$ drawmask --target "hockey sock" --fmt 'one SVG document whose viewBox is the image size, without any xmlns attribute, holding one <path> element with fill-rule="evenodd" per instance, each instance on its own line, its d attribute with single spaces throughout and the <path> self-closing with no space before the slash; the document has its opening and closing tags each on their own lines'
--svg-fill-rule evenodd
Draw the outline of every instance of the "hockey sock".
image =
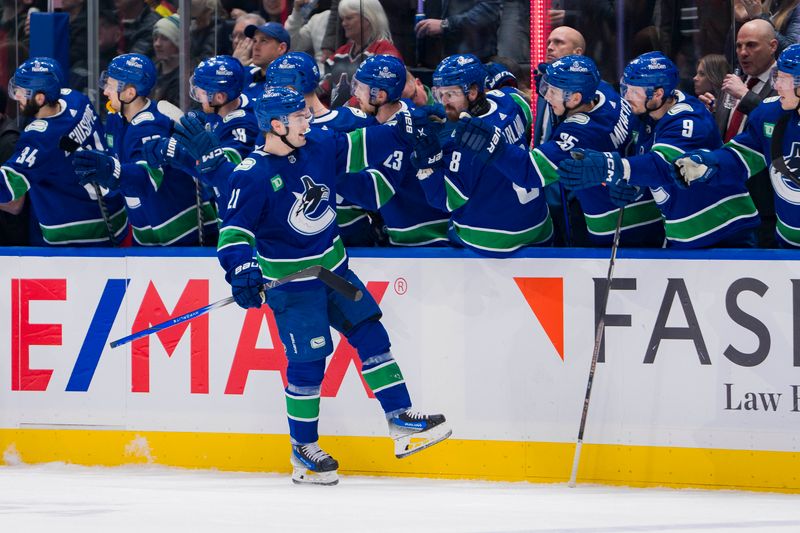
<svg viewBox="0 0 800 533">
<path fill-rule="evenodd" d="M 393 416 L 410 408 L 411 404 L 409 393 L 399 366 L 389 351 L 362 361 L 362 375 L 381 405 L 387 416 Z"/>
<path fill-rule="evenodd" d="M 287 371 L 288 385 L 285 389 L 288 421 L 292 442 L 296 444 L 304 444 L 316 442 L 318 438 L 318 424 L 320 408 L 320 386 L 324 375 L 325 359 L 309 362 L 288 362 Z"/>
</svg>

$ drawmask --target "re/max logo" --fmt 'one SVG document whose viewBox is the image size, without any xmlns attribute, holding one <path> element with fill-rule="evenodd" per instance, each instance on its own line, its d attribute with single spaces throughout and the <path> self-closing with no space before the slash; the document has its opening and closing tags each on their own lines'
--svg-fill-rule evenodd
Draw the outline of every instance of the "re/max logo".
<svg viewBox="0 0 800 533">
<path fill-rule="evenodd" d="M 23 279 L 11 279 L 11 346 L 12 391 L 47 391 L 54 369 L 30 368 L 30 350 L 32 346 L 62 346 L 62 323 L 35 323 L 30 314 L 30 303 L 36 301 L 74 301 L 76 305 L 87 305 L 83 298 L 68 298 L 67 279 Z M 179 342 L 189 330 L 190 339 L 190 392 L 194 394 L 209 394 L 209 326 L 210 315 L 206 314 L 131 343 L 131 392 L 146 393 L 150 391 L 150 338 L 158 338 L 168 357 L 172 356 Z M 280 339 L 271 310 L 265 305 L 258 309 L 249 309 L 245 313 L 225 387 L 224 394 L 243 394 L 249 373 L 253 371 L 279 371 L 286 386 L 286 358 L 281 342 L 275 342 L 273 348 L 256 348 L 262 325 L 267 324 L 271 338 Z M 130 279 L 108 279 L 97 304 L 72 368 L 65 391 L 88 391 L 109 339 L 111 329 L 124 302 Z M 170 312 L 153 282 L 149 282 L 137 308 L 128 300 L 128 307 L 136 309 L 130 331 L 138 331 L 209 304 L 209 283 L 207 279 L 190 279 Z M 360 374 L 361 362 L 355 350 L 343 337 L 329 360 L 321 394 L 326 397 L 336 396 L 351 362 L 355 365 Z M 366 287 L 379 304 L 387 290 L 388 282 L 368 282 Z M 370 389 L 361 377 L 363 388 L 369 397 L 373 397 Z M 121 356 L 118 349 L 110 354 Z"/>
</svg>

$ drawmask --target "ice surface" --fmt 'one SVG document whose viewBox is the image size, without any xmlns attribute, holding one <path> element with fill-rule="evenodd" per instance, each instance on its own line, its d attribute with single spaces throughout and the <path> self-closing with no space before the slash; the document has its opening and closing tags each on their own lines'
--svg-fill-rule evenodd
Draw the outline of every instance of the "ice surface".
<svg viewBox="0 0 800 533">
<path fill-rule="evenodd" d="M 144 466 L 110 468 L 50 464 L 0 466 L 0 533 L 75 532 L 182 532 L 203 533 L 272 531 L 291 532 L 552 532 L 556 531 L 577 532 L 800 532 L 800 497 L 794 495 L 750 492 L 620 488 L 616 487 L 553 485 L 344 476 L 337 487 L 293 486 L 288 475 L 190 470 Z"/>
</svg>

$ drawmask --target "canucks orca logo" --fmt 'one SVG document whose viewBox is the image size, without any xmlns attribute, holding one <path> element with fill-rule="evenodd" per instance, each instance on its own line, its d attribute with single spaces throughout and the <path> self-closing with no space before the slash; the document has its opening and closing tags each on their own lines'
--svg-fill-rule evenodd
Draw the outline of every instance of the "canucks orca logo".
<svg viewBox="0 0 800 533">
<path fill-rule="evenodd" d="M 770 177 L 775 191 L 778 196 L 787 202 L 794 205 L 800 205 L 800 187 L 788 177 L 781 174 L 771 164 L 770 169 Z M 800 142 L 793 142 L 788 156 L 784 156 L 784 160 L 787 167 L 795 176 L 800 176 Z"/>
<path fill-rule="evenodd" d="M 335 221 L 336 215 L 335 210 L 329 205 L 330 191 L 328 186 L 316 184 L 308 175 L 300 177 L 304 187 L 304 193 L 294 192 L 296 199 L 291 208 L 288 218 L 289 225 L 298 232 L 305 235 L 312 235 L 320 233 Z"/>
</svg>

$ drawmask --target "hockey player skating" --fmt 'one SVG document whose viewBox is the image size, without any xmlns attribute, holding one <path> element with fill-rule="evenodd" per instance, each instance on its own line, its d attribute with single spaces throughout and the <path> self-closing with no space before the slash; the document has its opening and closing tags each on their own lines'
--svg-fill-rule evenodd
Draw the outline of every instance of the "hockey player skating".
<svg viewBox="0 0 800 533">
<path fill-rule="evenodd" d="M 745 130 L 730 141 L 721 149 L 712 151 L 694 151 L 674 161 L 680 172 L 682 182 L 692 190 L 700 183 L 708 181 L 718 187 L 726 187 L 735 182 L 742 182 L 768 168 L 774 193 L 777 222 L 775 230 L 779 247 L 800 247 L 800 140 L 800 51 L 800 44 L 794 44 L 786 48 L 778 57 L 777 68 L 773 72 L 773 86 L 779 96 L 767 98 L 749 114 Z"/>
<path fill-rule="evenodd" d="M 492 166 L 480 159 L 474 151 L 464 150 L 455 140 L 455 128 L 446 128 L 442 133 L 441 145 L 436 126 L 428 126 L 415 145 L 414 165 L 420 170 L 417 176 L 430 204 L 450 213 L 450 237 L 453 242 L 485 255 L 504 257 L 526 246 L 546 246 L 552 243 L 553 225 L 539 185 L 529 190 L 508 181 L 495 166 L 507 165 L 501 155 Z M 447 57 L 438 65 L 433 75 L 434 97 L 444 105 L 450 127 L 464 114 L 479 118 L 504 138 L 504 142 L 521 147 L 527 146 L 528 119 L 524 107 L 519 104 L 516 97 L 501 91 L 484 92 L 486 73 L 485 68 L 473 54 L 460 54 Z"/>
<path fill-rule="evenodd" d="M 568 55 L 547 65 L 538 89 L 559 119 L 551 138 L 531 150 L 508 145 L 495 125 L 481 118 L 474 118 L 460 125 L 454 140 L 465 150 L 477 151 L 480 158 L 493 161 L 493 169 L 521 188 L 538 190 L 558 180 L 557 166 L 561 161 L 570 157 L 570 152 L 579 148 L 613 152 L 625 156 L 633 144 L 633 131 L 638 122 L 627 102 L 621 99 L 610 85 L 602 81 L 594 61 L 587 57 L 578 55 Z M 620 206 L 625 205 L 619 243 L 630 246 L 662 246 L 664 235 L 660 212 L 648 190 L 640 191 L 626 184 L 608 187 L 599 185 L 575 191 L 583 211 L 590 240 L 595 246 L 611 246 Z"/>
<path fill-rule="evenodd" d="M 215 242 L 217 233 L 215 208 L 202 192 L 196 189 L 194 180 L 184 172 L 173 167 L 155 168 L 149 166 L 143 153 L 143 145 L 150 139 L 170 137 L 174 121 L 165 112 L 177 117 L 181 112 L 167 102 L 154 102 L 147 97 L 155 82 L 156 70 L 151 60 L 140 54 L 123 54 L 112 60 L 103 76 L 103 91 L 115 112 L 108 115 L 106 129 L 109 153 L 93 150 L 81 150 L 73 157 L 73 166 L 84 182 L 93 182 L 124 196 L 135 242 L 140 245 L 195 245 L 200 242 L 201 228 L 206 242 Z"/>
<path fill-rule="evenodd" d="M 661 52 L 649 52 L 638 57 L 626 66 L 622 80 L 622 95 L 636 114 L 643 115 L 643 126 L 636 144 L 637 155 L 625 159 L 619 153 L 577 149 L 578 159 L 564 159 L 559 165 L 558 174 L 568 188 L 581 189 L 603 183 L 616 186 L 625 184 L 649 188 L 662 213 L 668 247 L 680 248 L 729 247 L 751 247 L 755 245 L 755 229 L 759 224 L 759 216 L 743 182 L 722 188 L 700 183 L 690 191 L 679 186 L 674 179 L 673 162 L 685 152 L 702 148 L 719 148 L 721 139 L 712 115 L 699 100 L 678 90 L 678 68 Z"/>
<path fill-rule="evenodd" d="M 0 168 L 3 180 L 0 189 L 0 202 L 11 209 L 22 204 L 25 194 L 29 194 L 45 242 L 52 245 L 91 246 L 107 246 L 122 240 L 127 230 L 127 219 L 122 198 L 105 197 L 98 201 L 96 189 L 92 186 L 82 187 L 69 162 L 74 156 L 62 147 L 62 138 L 67 138 L 73 146 L 89 149 L 104 150 L 102 126 L 91 103 L 82 93 L 63 87 L 63 73 L 54 59 L 43 57 L 29 59 L 17 68 L 9 84 L 9 96 L 18 102 L 22 114 L 31 120 L 17 140 L 15 152 Z"/>
<path fill-rule="evenodd" d="M 224 55 L 205 59 L 197 65 L 190 80 L 190 96 L 202 106 L 203 114 L 191 113 L 182 118 L 177 131 L 185 133 L 148 141 L 143 149 L 148 166 L 157 167 L 164 165 L 174 167 L 199 178 L 214 191 L 220 220 L 222 219 L 229 199 L 229 188 L 228 179 L 232 171 L 255 147 L 260 133 L 250 99 L 241 93 L 245 80 L 245 72 L 239 61 L 233 57 Z M 191 138 L 191 142 L 186 142 L 187 136 Z M 201 131 L 206 135 L 199 135 Z"/>
<path fill-rule="evenodd" d="M 451 434 L 443 415 L 424 415 L 411 410 L 411 401 L 402 374 L 392 355 L 388 335 L 380 321 L 382 311 L 355 274 L 348 267 L 348 260 L 335 223 L 336 176 L 361 155 L 346 135 L 309 128 L 310 115 L 302 95 L 291 88 L 266 88 L 255 108 L 260 127 L 266 133 L 264 148 L 256 150 L 238 166 L 231 178 L 231 198 L 220 235 L 218 254 L 237 303 L 243 308 L 258 307 L 265 301 L 272 308 L 288 360 L 286 398 L 291 443 L 292 480 L 298 483 L 334 484 L 338 482 L 338 462 L 319 447 L 317 430 L 320 407 L 320 391 L 327 356 L 332 353 L 331 326 L 341 332 L 356 349 L 362 362 L 362 375 L 385 411 L 397 458 L 404 457 L 447 438 Z M 263 283 L 316 264 L 336 271 L 361 289 L 365 297 L 353 303 L 313 280 L 297 281 L 262 294 Z M 411 135 L 410 121 L 397 125 Z"/>
</svg>

